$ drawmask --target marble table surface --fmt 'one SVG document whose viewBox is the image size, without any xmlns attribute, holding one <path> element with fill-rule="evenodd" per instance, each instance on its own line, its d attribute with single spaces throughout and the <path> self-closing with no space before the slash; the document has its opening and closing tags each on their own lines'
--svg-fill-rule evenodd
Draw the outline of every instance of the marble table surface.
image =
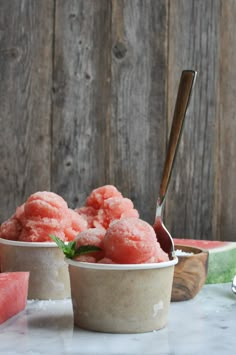
<svg viewBox="0 0 236 355">
<path fill-rule="evenodd" d="M 26 309 L 0 326 L 0 354 L 8 355 L 19 354 L 29 355 L 46 354 L 113 355 L 197 355 L 208 354 L 231 355 L 235 354 L 236 344 L 236 296 L 231 291 L 230 283 L 215 285 L 205 285 L 198 295 L 190 301 L 171 303 L 168 324 L 164 329 L 142 334 L 113 334 L 92 332 L 79 329 L 73 327 L 73 320 L 71 300 L 53 301 L 28 301 Z"/>
</svg>

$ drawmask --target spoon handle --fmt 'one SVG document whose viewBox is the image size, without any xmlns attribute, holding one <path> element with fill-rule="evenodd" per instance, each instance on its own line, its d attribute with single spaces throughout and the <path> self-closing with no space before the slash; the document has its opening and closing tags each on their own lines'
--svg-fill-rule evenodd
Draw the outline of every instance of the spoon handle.
<svg viewBox="0 0 236 355">
<path fill-rule="evenodd" d="M 174 112 L 173 120 L 170 134 L 167 152 L 159 193 L 159 207 L 163 203 L 167 190 L 169 183 L 174 162 L 176 155 L 177 150 L 181 135 L 184 120 L 189 103 L 191 94 L 194 84 L 196 77 L 197 72 L 192 70 L 183 70 L 181 76 L 177 96 Z"/>
</svg>

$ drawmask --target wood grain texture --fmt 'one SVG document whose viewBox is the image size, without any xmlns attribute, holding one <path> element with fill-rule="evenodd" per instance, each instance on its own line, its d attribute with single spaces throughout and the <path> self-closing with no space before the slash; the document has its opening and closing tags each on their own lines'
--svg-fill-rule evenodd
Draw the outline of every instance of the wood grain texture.
<svg viewBox="0 0 236 355">
<path fill-rule="evenodd" d="M 175 267 L 171 298 L 171 301 L 182 301 L 189 300 L 195 297 L 202 288 L 206 281 L 208 270 L 208 262 L 209 256 L 208 252 L 200 249 L 187 246 L 180 245 L 176 245 L 176 250 L 181 250 L 186 253 L 192 253 L 192 255 L 186 255 L 178 256 L 178 263 Z"/>
<path fill-rule="evenodd" d="M 91 189 L 107 183 L 107 139 L 107 121 L 109 121 L 110 88 L 111 76 L 110 70 L 111 16 L 111 2 L 106 0 L 96 1 L 91 0 L 81 1 L 56 1 L 55 35 L 54 74 L 53 93 L 53 136 L 52 189 L 63 196 L 72 208 L 83 204 L 86 196 L 90 193 Z"/>
<path fill-rule="evenodd" d="M 215 217 L 214 224 L 214 236 L 220 240 L 227 240 L 236 241 L 236 220 L 235 216 L 236 204 L 236 138 L 236 107 L 235 103 L 236 91 L 236 74 L 235 70 L 236 56 L 236 49 L 234 33 L 236 33 L 236 25 L 235 21 L 236 11 L 236 1 L 221 1 L 220 22 L 220 34 L 219 39 L 220 45 L 218 54 L 219 68 L 217 98 L 215 102 L 217 111 L 216 118 L 217 131 L 215 147 L 215 163 L 216 167 L 215 182 L 215 195 L 214 199 L 215 203 L 214 215 Z"/>
<path fill-rule="evenodd" d="M 154 224 L 156 200 L 158 195 L 161 175 L 164 162 L 166 129 L 166 92 L 167 50 L 167 1 L 142 0 L 130 1 L 119 0 L 112 2 L 112 97 L 112 117 L 110 125 L 110 141 L 109 154 L 110 160 L 109 169 L 110 181 L 117 186 L 124 195 L 132 199 L 142 218 Z"/>
<path fill-rule="evenodd" d="M 45 1 L 34 1 L 1 0 L 0 5 L 0 114 L 0 154 L 1 158 L 0 191 L 1 200 L 0 207 L 0 222 L 6 219 L 15 211 L 16 205 L 21 204 L 30 193 L 42 189 L 50 189 L 50 151 L 51 147 L 50 136 L 50 99 L 52 44 L 53 3 Z"/>
<path fill-rule="evenodd" d="M 219 38 L 220 29 L 219 27 L 220 1 L 207 1 L 178 0 L 170 1 L 169 28 L 168 106 L 169 110 L 168 117 L 170 126 L 177 87 L 178 79 L 182 69 L 192 68 L 198 71 L 198 75 L 190 107 L 187 113 L 181 141 L 178 152 L 166 203 L 166 224 L 173 236 L 200 239 L 213 239 L 217 237 L 213 234 L 214 204 L 214 183 L 216 168 L 214 163 L 215 157 L 214 145 L 217 132 L 216 119 L 216 98 L 218 74 Z"/>
<path fill-rule="evenodd" d="M 92 189 L 105 184 L 115 184 L 124 195 L 132 199 L 142 218 L 152 223 L 155 215 L 155 208 L 164 163 L 168 133 L 170 128 L 179 79 L 183 69 L 194 69 L 199 71 L 191 103 L 186 118 L 180 145 L 167 196 L 164 221 L 173 236 L 204 239 L 235 240 L 236 176 L 235 154 L 236 150 L 235 136 L 236 132 L 234 99 L 236 90 L 236 80 L 234 65 L 236 58 L 235 29 L 236 2 L 232 0 L 72 0 L 68 1 L 56 0 L 41 1 L 33 0 L 0 0 L 0 147 L 1 166 L 0 177 L 0 223 L 14 212 L 16 205 L 21 204 L 33 191 L 50 190 L 62 195 L 72 208 L 81 205 Z"/>
</svg>

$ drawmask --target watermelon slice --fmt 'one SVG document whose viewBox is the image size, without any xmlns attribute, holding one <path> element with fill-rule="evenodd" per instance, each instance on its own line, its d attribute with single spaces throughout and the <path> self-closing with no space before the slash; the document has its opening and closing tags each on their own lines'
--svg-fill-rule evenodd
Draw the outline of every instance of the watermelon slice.
<svg viewBox="0 0 236 355">
<path fill-rule="evenodd" d="M 11 272 L 7 273 L 0 273 L 0 325 L 4 322 L 24 309 L 26 305 L 27 300 L 28 288 L 29 276 L 29 272 Z"/>
<path fill-rule="evenodd" d="M 207 284 L 220 283 L 231 282 L 233 278 L 236 273 L 236 242 L 220 241 L 199 240 L 189 239 L 184 239 L 174 238 L 174 243 L 183 245 L 196 247 L 207 250 L 209 254 L 208 274 L 206 282 Z"/>
</svg>

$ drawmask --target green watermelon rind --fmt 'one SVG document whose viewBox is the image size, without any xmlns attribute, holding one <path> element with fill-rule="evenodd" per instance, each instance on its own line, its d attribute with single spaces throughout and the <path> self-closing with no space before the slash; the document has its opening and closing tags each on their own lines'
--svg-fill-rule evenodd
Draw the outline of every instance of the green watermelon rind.
<svg viewBox="0 0 236 355">
<path fill-rule="evenodd" d="M 209 255 L 208 262 L 208 273 L 206 281 L 206 284 L 211 284 L 231 282 L 233 278 L 236 274 L 236 242 L 224 241 L 208 241 L 204 240 L 182 239 L 178 239 L 174 238 L 175 245 L 180 244 L 188 246 L 197 247 L 208 251 Z"/>
<path fill-rule="evenodd" d="M 208 273 L 207 279 L 206 280 L 206 284 L 223 283 L 230 282 L 236 274 L 236 249 L 235 247 L 233 248 L 226 248 L 226 250 L 221 250 L 221 252 L 219 252 L 219 250 L 212 251 L 214 250 L 209 250 Z"/>
</svg>

